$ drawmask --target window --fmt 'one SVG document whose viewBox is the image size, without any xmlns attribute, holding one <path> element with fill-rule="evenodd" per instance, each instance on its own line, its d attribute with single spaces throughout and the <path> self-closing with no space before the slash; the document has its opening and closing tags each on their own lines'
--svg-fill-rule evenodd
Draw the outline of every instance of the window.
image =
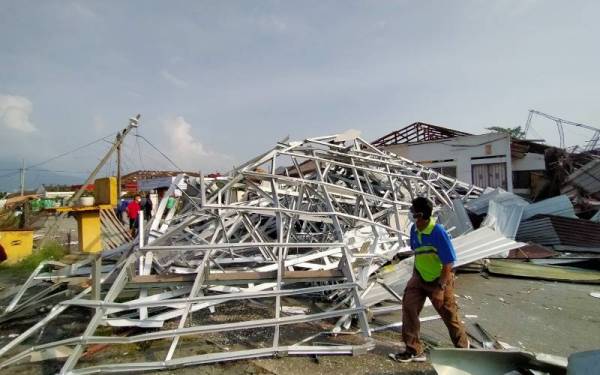
<svg viewBox="0 0 600 375">
<path fill-rule="evenodd" d="M 500 187 L 506 189 L 507 187 L 506 163 L 491 163 L 489 164 L 480 164 L 472 165 L 472 181 L 474 185 L 484 188 L 487 187 L 493 187 L 491 188 Z"/>
<path fill-rule="evenodd" d="M 516 189 L 529 189 L 530 187 L 531 171 L 513 171 L 513 187 Z"/>
</svg>

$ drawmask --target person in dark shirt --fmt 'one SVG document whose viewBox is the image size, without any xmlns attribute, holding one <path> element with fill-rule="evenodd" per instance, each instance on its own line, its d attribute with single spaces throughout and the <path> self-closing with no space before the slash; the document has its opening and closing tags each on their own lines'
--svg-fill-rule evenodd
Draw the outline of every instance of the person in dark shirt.
<svg viewBox="0 0 600 375">
<path fill-rule="evenodd" d="M 120 203 L 118 204 L 116 212 L 117 216 L 117 217 L 121 222 L 122 224 L 126 225 L 127 223 L 126 217 L 128 203 L 125 199 L 121 199 Z"/>
<path fill-rule="evenodd" d="M 149 192 L 146 196 L 146 198 L 143 206 L 144 216 L 144 220 L 148 221 L 149 220 L 151 219 L 152 215 L 153 204 L 151 198 L 150 199 L 150 194 Z"/>
</svg>

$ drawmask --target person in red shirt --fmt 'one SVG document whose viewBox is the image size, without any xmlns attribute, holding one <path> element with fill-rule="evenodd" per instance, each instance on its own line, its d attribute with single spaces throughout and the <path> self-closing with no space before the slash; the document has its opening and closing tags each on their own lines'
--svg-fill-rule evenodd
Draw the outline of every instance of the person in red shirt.
<svg viewBox="0 0 600 375">
<path fill-rule="evenodd" d="M 129 219 L 129 226 L 133 236 L 135 234 L 137 230 L 139 214 L 141 209 L 141 205 L 140 204 L 141 200 L 141 196 L 139 194 L 135 196 L 134 200 L 129 203 L 127 207 L 127 212 Z"/>
</svg>

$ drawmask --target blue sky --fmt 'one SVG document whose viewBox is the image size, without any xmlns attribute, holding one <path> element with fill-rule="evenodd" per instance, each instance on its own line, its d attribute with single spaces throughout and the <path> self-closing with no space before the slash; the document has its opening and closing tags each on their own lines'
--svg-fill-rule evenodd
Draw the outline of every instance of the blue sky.
<svg viewBox="0 0 600 375">
<path fill-rule="evenodd" d="M 185 169 L 209 171 L 225 170 L 260 153 L 287 135 L 294 139 L 358 129 L 368 141 L 419 120 L 479 134 L 486 126 L 523 126 L 530 108 L 600 127 L 600 50 L 598 46 L 600 1 L 507 0 L 489 1 L 56 1 L 0 1 L 0 169 L 17 168 L 22 157 L 29 166 L 125 127 L 128 117 L 141 112 L 143 121 L 138 131 Z M 109 143 L 104 142 L 44 165 L 48 170 L 85 172 L 92 169 Z M 126 169 L 169 168 L 169 164 L 145 144 L 133 138 L 128 141 Z M 555 124 L 536 118 L 530 137 L 557 143 Z M 580 144 L 592 135 L 580 129 L 568 129 L 567 144 Z M 0 188 L 14 188 L 19 181 L 13 176 L 0 180 Z M 29 184 L 44 182 L 40 176 Z"/>
</svg>

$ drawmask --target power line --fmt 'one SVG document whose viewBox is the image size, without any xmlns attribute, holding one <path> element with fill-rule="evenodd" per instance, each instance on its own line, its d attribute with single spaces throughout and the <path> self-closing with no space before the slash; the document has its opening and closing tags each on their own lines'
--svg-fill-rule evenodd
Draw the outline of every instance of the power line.
<svg viewBox="0 0 600 375">
<path fill-rule="evenodd" d="M 103 137 L 86 144 L 78 147 L 74 149 L 55 156 L 48 159 L 39 163 L 32 165 L 25 169 L 35 168 L 34 167 L 40 166 L 49 162 L 68 155 L 99 142 L 104 140 L 108 137 L 112 136 L 112 134 Z"/>
<path fill-rule="evenodd" d="M 142 154 L 138 135 L 139 137 L 138 129 L 136 129 L 136 143 L 138 151 L 138 154 L 140 162 L 142 169 L 146 169 L 145 168 L 142 158 Z"/>
<path fill-rule="evenodd" d="M 170 164 L 164 157 L 153 150 L 149 149 L 148 148 L 148 152 L 144 155 L 145 157 L 146 163 L 149 163 L 156 166 L 158 167 L 155 169 L 161 169 L 163 170 L 172 168 Z"/>
<path fill-rule="evenodd" d="M 128 140 L 124 141 L 122 149 L 121 160 L 124 166 L 124 170 L 131 171 L 139 170 L 143 167 L 139 163 L 138 159 L 138 155 L 135 154 L 135 145 L 133 139 L 129 138 Z"/>
<path fill-rule="evenodd" d="M 26 168 L 28 170 L 40 172 L 62 173 L 85 174 L 89 172 L 77 171 L 50 170 L 39 168 L 34 168 L 68 155 L 102 141 L 109 142 L 105 139 L 113 135 L 111 134 L 108 135 L 66 152 L 60 154 Z M 170 164 L 178 170 L 183 171 L 176 163 L 157 147 L 142 135 L 136 134 L 136 138 L 140 138 L 167 160 Z M 20 169 L 10 169 L 1 169 L 0 170 L 15 171 L 0 176 L 0 178 L 12 177 L 20 173 Z M 129 159 L 121 161 L 128 165 L 131 166 L 136 164 L 128 156 L 125 152 L 122 159 Z M 140 167 L 144 169 L 141 152 L 141 148 L 139 142 L 136 140 L 140 162 Z"/>
<path fill-rule="evenodd" d="M 123 171 L 128 171 L 128 173 L 132 172 L 136 170 L 134 161 L 133 163 L 128 154 L 129 153 L 123 152 L 122 154 L 121 160 L 123 167 Z"/>
<path fill-rule="evenodd" d="M 83 174 L 87 174 L 90 172 L 88 171 L 73 171 L 59 170 L 55 170 L 32 168 L 27 168 L 28 171 L 44 172 L 61 173 L 68 173 Z"/>
<path fill-rule="evenodd" d="M 144 137 L 141 135 L 137 134 L 136 137 L 138 137 L 145 141 L 147 143 L 155 150 L 158 152 L 174 166 L 177 170 L 182 171 L 184 171 L 166 155 L 155 146 L 149 141 Z"/>
</svg>

